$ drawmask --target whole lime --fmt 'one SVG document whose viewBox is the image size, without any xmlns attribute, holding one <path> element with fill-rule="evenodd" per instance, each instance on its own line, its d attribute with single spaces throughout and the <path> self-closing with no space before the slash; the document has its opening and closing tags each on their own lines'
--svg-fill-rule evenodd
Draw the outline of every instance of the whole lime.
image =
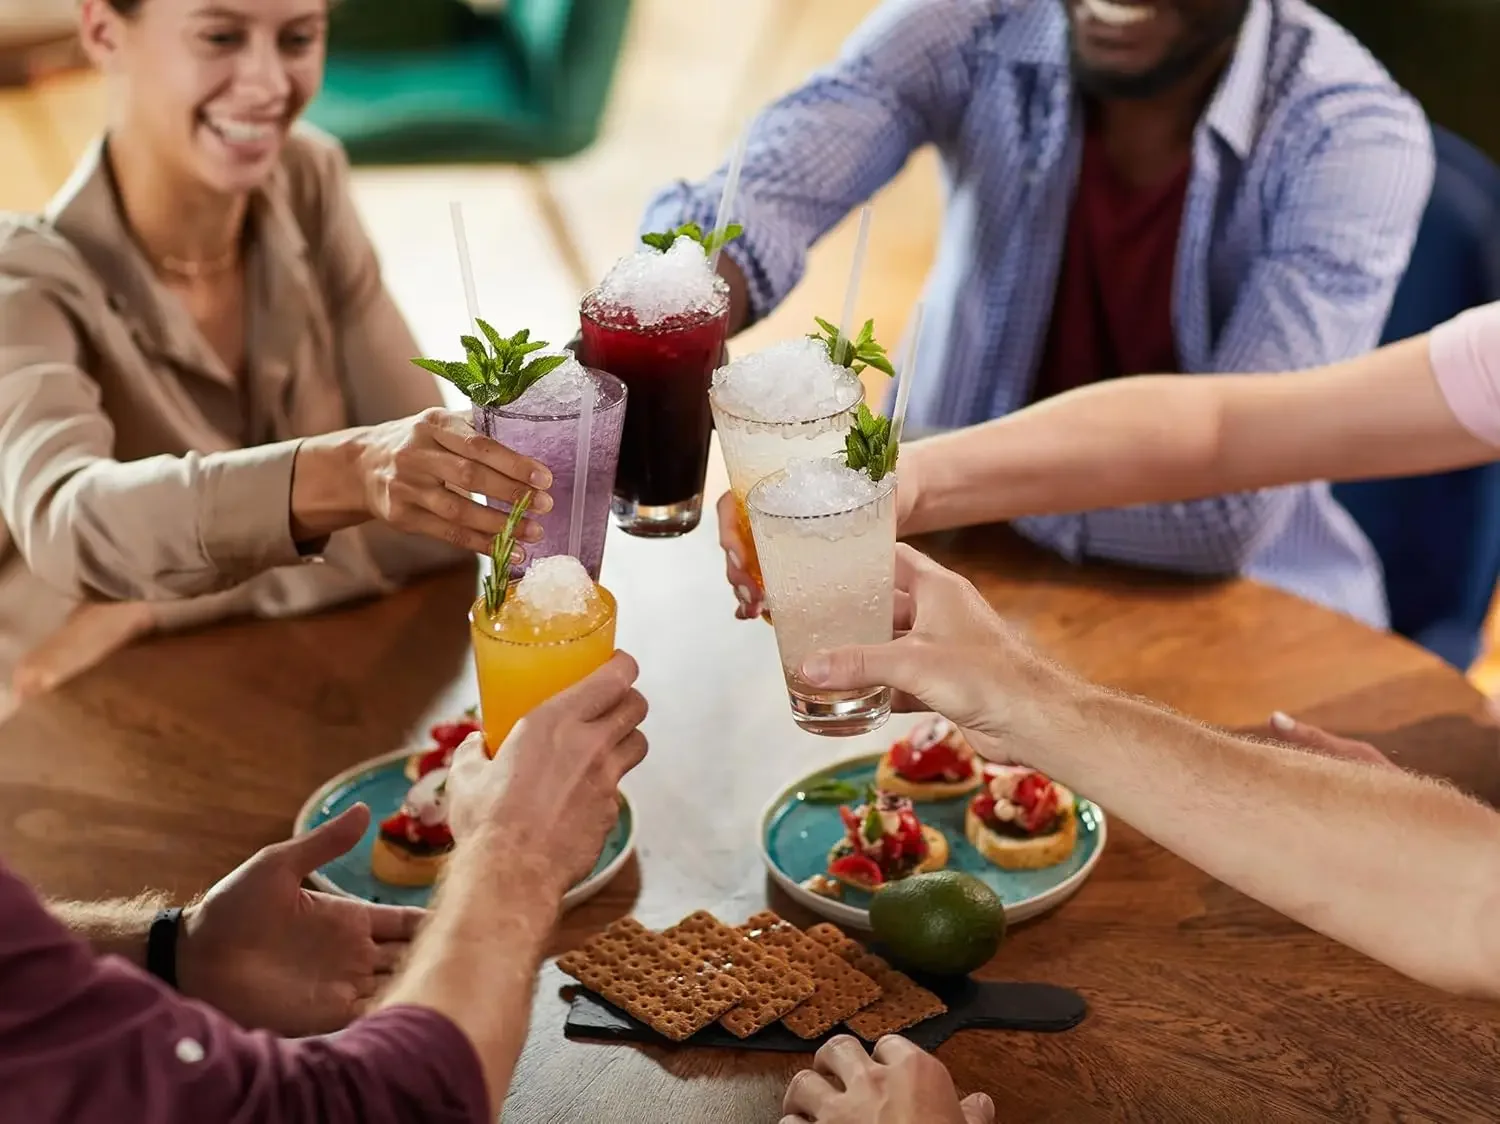
<svg viewBox="0 0 1500 1124">
<path fill-rule="evenodd" d="M 872 932 L 896 960 L 910 968 L 938 975 L 963 975 L 980 967 L 995 954 L 1005 934 L 1005 916 L 1001 900 L 991 888 L 969 873 L 945 870 L 912 876 L 889 884 L 874 895 L 869 910 Z"/>
</svg>

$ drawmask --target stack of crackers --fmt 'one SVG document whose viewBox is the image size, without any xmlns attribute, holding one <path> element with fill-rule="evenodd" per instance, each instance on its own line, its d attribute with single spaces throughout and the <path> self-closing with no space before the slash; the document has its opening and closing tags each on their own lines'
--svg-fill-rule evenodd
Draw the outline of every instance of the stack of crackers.
<svg viewBox="0 0 1500 1124">
<path fill-rule="evenodd" d="M 715 1022 L 742 1040 L 779 1022 L 801 1039 L 817 1040 L 842 1023 L 868 1042 L 913 1026 L 948 1010 L 942 1000 L 825 922 L 803 931 L 768 910 L 735 928 L 701 910 L 661 933 L 649 930 L 630 917 L 623 919 L 558 961 L 560 969 L 598 995 L 672 1041 L 680 1042 Z"/>
</svg>

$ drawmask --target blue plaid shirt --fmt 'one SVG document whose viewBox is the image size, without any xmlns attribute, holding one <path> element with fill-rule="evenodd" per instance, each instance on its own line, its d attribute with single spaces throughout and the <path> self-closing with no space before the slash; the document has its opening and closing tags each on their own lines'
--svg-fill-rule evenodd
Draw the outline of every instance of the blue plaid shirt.
<svg viewBox="0 0 1500 1124">
<path fill-rule="evenodd" d="M 728 250 L 748 277 L 753 316 L 764 316 L 799 282 L 809 246 L 894 176 L 915 149 L 933 143 L 943 160 L 948 203 L 936 266 L 926 285 L 927 324 L 910 422 L 923 427 L 963 427 L 1011 412 L 1027 403 L 1047 336 L 1082 150 L 1082 109 L 1071 82 L 1063 0 L 888 0 L 847 43 L 838 61 L 763 112 L 753 125 L 737 212 L 748 233 Z M 1431 134 L 1423 113 L 1349 34 L 1301 0 L 1253 0 L 1233 60 L 1196 131 L 1191 179 L 1176 265 L 1173 325 L 1183 371 L 1205 373 L 1289 370 L 1351 357 L 1375 346 L 1416 235 L 1434 175 Z M 1244 573 L 1383 627 L 1388 615 L 1378 558 L 1350 516 L 1320 483 L 1180 503 L 1020 519 L 1017 530 L 1074 561 L 1088 556 L 1204 574 Z M 711 224 L 723 183 L 723 168 L 703 182 L 669 187 L 649 205 L 644 230 L 690 220 Z"/>
</svg>

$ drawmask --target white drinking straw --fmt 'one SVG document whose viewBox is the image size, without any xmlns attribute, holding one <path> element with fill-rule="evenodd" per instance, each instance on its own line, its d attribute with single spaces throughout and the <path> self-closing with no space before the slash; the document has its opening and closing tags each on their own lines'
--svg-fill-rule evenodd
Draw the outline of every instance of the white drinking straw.
<svg viewBox="0 0 1500 1124">
<path fill-rule="evenodd" d="M 839 335 L 852 343 L 851 329 L 864 262 L 867 254 L 872 213 L 872 206 L 867 203 L 861 209 L 855 248 L 842 316 L 838 327 Z"/>
<path fill-rule="evenodd" d="M 918 355 L 918 349 L 924 309 L 920 301 L 914 308 L 908 330 L 907 344 L 898 373 L 898 384 L 890 434 L 890 444 L 899 445 L 905 418 Z"/>
<path fill-rule="evenodd" d="M 596 392 L 592 375 L 589 375 L 587 388 L 582 396 L 578 428 L 577 448 L 571 510 L 568 553 L 580 561 L 581 541 L 586 497 L 588 490 L 588 474 L 590 459 L 591 434 Z"/>
<path fill-rule="evenodd" d="M 748 125 L 742 132 L 733 151 L 727 171 L 723 191 L 715 218 L 714 234 L 721 236 L 730 224 L 737 201 L 738 190 L 749 141 L 750 130 Z M 723 247 L 719 244 L 710 256 L 709 265 L 711 272 L 716 272 L 719 257 Z"/>
<path fill-rule="evenodd" d="M 457 199 L 449 203 L 454 236 L 469 315 L 476 331 L 479 312 L 474 275 L 461 204 Z"/>
</svg>

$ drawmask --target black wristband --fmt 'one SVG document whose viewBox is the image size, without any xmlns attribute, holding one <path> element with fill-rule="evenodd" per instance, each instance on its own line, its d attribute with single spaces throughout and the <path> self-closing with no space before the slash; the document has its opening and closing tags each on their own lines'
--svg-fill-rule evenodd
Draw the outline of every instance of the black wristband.
<svg viewBox="0 0 1500 1124">
<path fill-rule="evenodd" d="M 178 985 L 177 976 L 177 946 L 183 910 L 179 908 L 169 908 L 158 912 L 149 929 L 146 956 L 146 967 L 149 972 L 175 989 Z"/>
</svg>

